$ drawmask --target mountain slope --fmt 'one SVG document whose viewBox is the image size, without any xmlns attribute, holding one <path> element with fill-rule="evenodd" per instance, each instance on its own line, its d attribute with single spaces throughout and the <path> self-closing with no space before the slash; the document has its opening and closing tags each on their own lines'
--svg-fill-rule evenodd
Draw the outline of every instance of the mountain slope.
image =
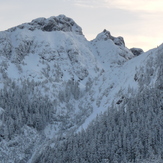
<svg viewBox="0 0 163 163">
<path fill-rule="evenodd" d="M 141 66 L 144 60 L 145 65 L 138 68 L 134 76 L 134 81 L 136 81 L 138 87 L 134 89 L 131 87 L 125 92 L 121 90 L 121 97 L 123 92 L 123 97 L 111 106 L 102 114 L 100 114 L 90 122 L 88 126 L 84 125 L 85 129 L 75 134 L 73 133 L 67 137 L 63 137 L 51 142 L 55 143 L 55 146 L 49 146 L 44 149 L 33 158 L 32 163 L 39 163 L 48 161 L 51 162 L 96 162 L 120 162 L 151 163 L 156 162 L 161 163 L 163 160 L 163 134 L 162 136 L 163 128 L 163 123 L 162 119 L 163 111 L 163 68 L 162 64 L 163 58 L 163 46 L 161 46 L 156 49 L 149 51 L 143 60 L 143 57 L 140 63 L 140 57 L 133 67 L 139 63 Z"/>
<path fill-rule="evenodd" d="M 91 41 L 87 41 L 82 32 L 82 29 L 70 18 L 63 15 L 55 17 L 51 17 L 47 19 L 43 18 L 36 19 L 29 23 L 25 23 L 16 27 L 10 29 L 6 31 L 0 32 L 0 87 L 1 89 L 0 94 L 1 98 L 0 103 L 1 110 L 0 115 L 0 131 L 1 141 L 0 156 L 4 162 L 31 162 L 44 148 L 52 143 L 53 145 L 56 138 L 61 136 L 65 137 L 74 132 L 79 132 L 82 128 L 86 129 L 89 123 L 100 113 L 105 111 L 112 105 L 120 105 L 129 89 L 134 89 L 135 93 L 139 90 L 142 73 L 140 70 L 148 64 L 155 62 L 150 58 L 155 58 L 158 51 L 162 51 L 162 46 L 137 56 L 130 50 L 126 47 L 122 37 L 115 37 L 111 36 L 110 32 L 106 30 L 97 35 L 95 39 Z M 152 66 L 148 73 L 154 72 L 151 79 L 144 81 L 144 85 L 151 85 L 156 82 L 158 76 L 156 67 L 152 64 Z"/>
</svg>

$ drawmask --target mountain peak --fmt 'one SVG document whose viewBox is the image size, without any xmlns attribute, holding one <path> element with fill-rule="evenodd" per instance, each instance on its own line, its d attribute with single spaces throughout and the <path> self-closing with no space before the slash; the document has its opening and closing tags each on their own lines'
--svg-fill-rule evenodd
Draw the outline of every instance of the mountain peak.
<svg viewBox="0 0 163 163">
<path fill-rule="evenodd" d="M 113 41 L 116 45 L 120 46 L 124 46 L 125 48 L 125 43 L 123 37 L 119 36 L 120 37 L 115 37 L 111 35 L 110 31 L 109 31 L 105 29 L 104 28 L 103 32 L 99 33 L 96 38 L 98 40 L 102 40 L 100 39 L 104 40 L 108 40 L 109 39 Z"/>
<path fill-rule="evenodd" d="M 15 31 L 17 28 L 22 29 L 26 28 L 32 31 L 36 30 L 36 29 L 48 32 L 55 31 L 56 31 L 73 32 L 81 35 L 83 34 L 82 31 L 81 27 L 76 24 L 74 20 L 70 18 L 65 16 L 66 15 L 61 15 L 57 16 L 53 16 L 49 18 L 45 18 L 43 17 L 32 20 L 30 23 L 25 23 L 13 28 L 9 29 L 9 31 Z"/>
</svg>

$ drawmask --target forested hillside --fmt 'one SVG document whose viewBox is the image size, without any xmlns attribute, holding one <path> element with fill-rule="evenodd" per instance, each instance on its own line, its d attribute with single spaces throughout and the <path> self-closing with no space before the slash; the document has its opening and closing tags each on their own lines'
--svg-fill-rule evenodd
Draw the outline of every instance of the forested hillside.
<svg viewBox="0 0 163 163">
<path fill-rule="evenodd" d="M 162 51 L 158 51 L 155 61 L 151 62 L 152 58 L 148 61 L 147 66 L 140 74 L 143 74 L 139 83 L 139 93 L 135 94 L 133 89 L 129 89 L 127 94 L 123 97 L 124 101 L 118 106 L 113 105 L 110 109 L 110 106 L 106 112 L 97 116 L 95 120 L 90 123 L 87 129 L 75 134 L 73 134 L 67 138 L 61 138 L 55 141 L 55 148 L 48 147 L 32 162 L 34 163 L 49 162 L 76 163 L 87 163 L 91 162 L 98 163 L 102 162 L 111 163 L 122 163 L 133 162 L 140 163 L 154 162 L 161 163 L 163 160 L 163 64 L 163 55 Z M 149 84 L 152 80 L 154 72 L 151 68 L 155 65 L 157 65 L 156 68 L 158 75 L 156 82 L 151 85 Z"/>
</svg>

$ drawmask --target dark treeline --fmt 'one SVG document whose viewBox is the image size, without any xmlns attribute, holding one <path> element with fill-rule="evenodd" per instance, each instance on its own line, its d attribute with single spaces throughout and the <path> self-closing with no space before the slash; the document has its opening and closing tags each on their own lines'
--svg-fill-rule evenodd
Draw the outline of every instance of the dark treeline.
<svg viewBox="0 0 163 163">
<path fill-rule="evenodd" d="M 36 129 L 39 131 L 43 130 L 47 124 L 51 122 L 53 117 L 54 111 L 54 107 L 51 101 L 47 99 L 47 98 L 34 93 L 36 84 L 38 84 L 37 83 L 28 81 L 21 83 L 21 86 L 17 86 L 15 82 L 11 82 L 9 87 L 4 87 L 4 89 L 0 90 L 0 107 L 4 108 L 4 112 L 1 116 L 2 122 L 3 120 L 3 125 L 0 129 L 0 139 L 4 138 L 8 138 L 11 139 L 11 137 L 15 134 L 19 134 L 19 130 L 25 125 Z"/>
</svg>

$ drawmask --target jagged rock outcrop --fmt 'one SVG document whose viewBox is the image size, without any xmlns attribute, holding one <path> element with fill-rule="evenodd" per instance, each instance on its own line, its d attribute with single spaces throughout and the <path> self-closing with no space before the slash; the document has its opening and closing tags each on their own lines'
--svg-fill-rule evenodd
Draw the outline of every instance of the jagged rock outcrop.
<svg viewBox="0 0 163 163">
<path fill-rule="evenodd" d="M 136 56 L 138 56 L 143 53 L 145 52 L 140 48 L 132 48 L 130 49 L 132 53 Z"/>
<path fill-rule="evenodd" d="M 82 35 L 82 31 L 81 27 L 80 27 L 75 23 L 73 19 L 69 18 L 64 15 L 60 15 L 58 16 L 53 16 L 47 19 L 45 18 L 38 18 L 33 20 L 29 23 L 25 23 L 16 27 L 9 29 L 9 31 L 13 31 L 17 29 L 16 28 L 22 29 L 26 28 L 32 31 L 36 30 L 36 29 L 49 32 L 54 31 L 59 31 L 70 32 L 74 32 L 78 34 Z"/>
<path fill-rule="evenodd" d="M 116 45 L 121 46 L 125 46 L 125 43 L 123 37 L 119 36 L 120 37 L 114 37 L 113 41 Z"/>
<path fill-rule="evenodd" d="M 120 37 L 115 37 L 111 35 L 111 34 L 108 30 L 104 29 L 103 32 L 97 35 L 96 39 L 101 40 L 99 39 L 108 40 L 109 39 L 113 41 L 116 45 L 120 46 L 124 46 L 125 48 L 125 43 L 123 37 L 119 36 Z"/>
<path fill-rule="evenodd" d="M 129 60 L 134 57 L 133 53 L 126 47 L 125 46 L 124 40 L 123 37 L 116 37 L 112 36 L 110 32 L 108 30 L 104 30 L 104 31 L 98 34 L 95 39 L 91 41 L 91 43 L 93 46 L 96 52 L 94 54 L 103 65 L 106 69 L 110 69 L 108 65 L 121 65 L 128 60 Z"/>
</svg>

